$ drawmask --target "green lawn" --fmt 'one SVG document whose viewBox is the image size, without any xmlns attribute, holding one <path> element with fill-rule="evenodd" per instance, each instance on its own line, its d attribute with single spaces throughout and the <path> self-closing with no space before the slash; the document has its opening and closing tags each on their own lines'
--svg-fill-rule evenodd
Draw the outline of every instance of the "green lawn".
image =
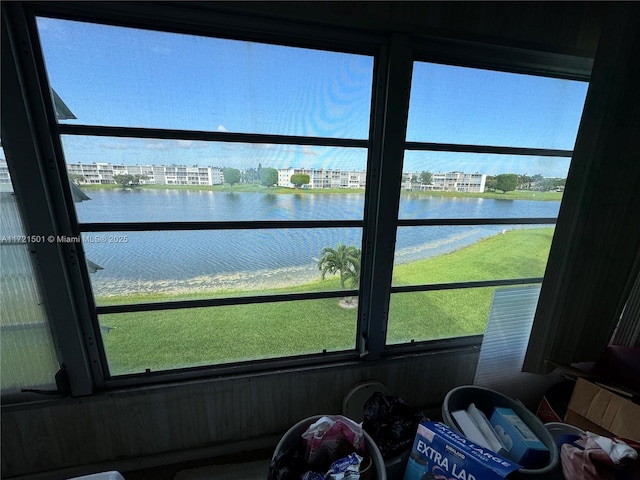
<svg viewBox="0 0 640 480">
<path fill-rule="evenodd" d="M 101 317 L 101 325 L 111 327 L 103 336 L 112 373 L 124 373 L 233 361 L 354 348 L 357 310 L 341 308 L 337 299 L 318 300 L 105 315 Z M 434 258 L 396 266 L 394 273 L 394 285 L 404 285 L 504 278 L 543 276 L 553 229 L 548 227 L 510 231 L 487 239 L 455 252 Z M 393 343 L 483 333 L 494 288 L 475 288 L 471 289 L 399 294 L 392 295 L 389 317 L 388 343 Z M 338 278 L 329 278 L 323 282 L 317 281 L 305 286 L 306 291 L 338 289 Z M 109 303 L 130 303 L 134 301 L 160 301 L 168 297 L 156 295 L 118 298 L 110 297 Z M 302 290 L 299 286 L 294 288 L 242 293 L 247 294 L 284 293 Z M 205 297 L 218 296 L 220 292 L 197 295 Z M 172 294 L 171 299 L 181 299 Z"/>
</svg>

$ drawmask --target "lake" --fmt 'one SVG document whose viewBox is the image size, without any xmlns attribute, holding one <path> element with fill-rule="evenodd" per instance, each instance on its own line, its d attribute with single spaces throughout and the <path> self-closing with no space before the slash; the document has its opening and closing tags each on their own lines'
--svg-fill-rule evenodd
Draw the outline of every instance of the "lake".
<svg viewBox="0 0 640 480">
<path fill-rule="evenodd" d="M 91 275 L 95 295 L 120 294 L 138 292 L 176 292 L 235 288 L 258 289 L 304 283 L 319 278 L 316 262 L 324 246 L 335 246 L 338 242 L 361 246 L 361 230 L 353 228 L 323 229 L 232 230 L 220 231 L 85 233 L 83 237 L 87 258 L 105 268 Z M 96 190 L 87 191 L 92 200 L 75 204 L 80 222 L 250 221 L 267 220 L 357 220 L 362 218 L 364 194 L 303 194 L 235 193 L 185 190 Z M 430 218 L 490 218 L 557 217 L 560 202 L 402 195 L 399 218 L 407 219 Z M 508 229 L 522 226 L 480 226 L 405 227 L 399 230 L 396 247 L 395 263 L 404 263 L 447 253 Z"/>
</svg>

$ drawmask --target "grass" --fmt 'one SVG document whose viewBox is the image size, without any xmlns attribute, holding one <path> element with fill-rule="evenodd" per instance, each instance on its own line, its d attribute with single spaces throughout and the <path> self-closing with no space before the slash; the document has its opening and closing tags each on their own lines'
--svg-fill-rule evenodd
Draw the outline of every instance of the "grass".
<svg viewBox="0 0 640 480">
<path fill-rule="evenodd" d="M 336 299 L 316 300 L 104 315 L 100 318 L 105 346 L 112 374 L 118 374 L 256 359 L 350 349 L 354 348 L 358 309 L 343 309 Z M 395 266 L 393 282 L 395 286 L 488 279 L 542 276 L 554 228 L 532 228 L 512 231 L 491 237 L 449 254 Z M 478 334 L 484 332 L 494 287 L 393 294 L 391 298 L 387 343 L 397 343 Z M 267 291 L 204 292 L 179 295 L 155 294 L 100 298 L 100 305 L 217 297 L 221 296 L 284 293 L 306 291 L 339 290 L 338 277 L 330 277 L 323 281 Z M 34 342 L 30 331 L 2 331 L 2 348 L 4 360 L 2 364 L 3 385 L 13 377 L 10 371 L 30 368 L 29 363 L 42 363 L 34 356 L 46 342 Z M 8 308 L 11 299 L 3 295 L 3 307 Z M 14 365 L 10 360 L 15 358 L 21 363 Z"/>
<path fill-rule="evenodd" d="M 337 299 L 316 300 L 103 315 L 100 323 L 111 328 L 103 337 L 112 373 L 125 373 L 253 359 L 355 348 L 357 309 L 346 309 L 339 306 Z M 394 270 L 394 285 L 403 285 L 503 278 L 543 276 L 553 229 L 548 227 L 511 231 L 489 238 L 450 254 L 397 266 Z M 494 287 L 395 294 L 391 297 L 387 342 L 392 343 L 477 334 L 484 332 Z M 338 278 L 331 278 L 301 286 L 257 292 L 225 292 L 246 295 L 339 289 Z M 168 300 L 166 295 L 109 297 L 109 303 L 124 303 Z M 224 295 L 219 292 L 180 296 L 172 295 L 171 300 Z"/>
</svg>

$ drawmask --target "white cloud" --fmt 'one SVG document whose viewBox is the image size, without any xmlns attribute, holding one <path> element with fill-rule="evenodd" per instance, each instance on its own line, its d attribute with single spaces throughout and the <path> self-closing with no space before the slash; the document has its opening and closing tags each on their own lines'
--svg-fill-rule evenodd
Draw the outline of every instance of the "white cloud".
<svg viewBox="0 0 640 480">
<path fill-rule="evenodd" d="M 147 143 L 145 146 L 146 149 L 153 150 L 164 150 L 167 148 L 165 144 L 161 142 L 156 142 L 154 143 Z"/>
<path fill-rule="evenodd" d="M 193 147 L 193 141 L 191 140 L 177 140 L 177 143 L 178 147 L 188 149 Z"/>
<path fill-rule="evenodd" d="M 217 128 L 218 131 L 221 132 L 228 132 L 227 128 L 223 125 L 221 123 Z"/>
</svg>

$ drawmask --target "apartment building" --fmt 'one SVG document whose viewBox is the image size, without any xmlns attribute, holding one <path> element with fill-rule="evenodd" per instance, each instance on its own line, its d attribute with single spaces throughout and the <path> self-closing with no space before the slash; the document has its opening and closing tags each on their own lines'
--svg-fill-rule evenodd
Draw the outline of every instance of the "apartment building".
<svg viewBox="0 0 640 480">
<path fill-rule="evenodd" d="M 5 159 L 1 157 L 0 162 L 0 185 L 5 184 L 10 185 L 11 181 L 7 164 Z"/>
<path fill-rule="evenodd" d="M 459 192 L 480 193 L 484 192 L 487 175 L 478 173 L 448 172 L 446 173 L 436 173 L 432 174 L 432 182 L 428 185 L 420 184 L 420 190 L 444 191 Z"/>
<path fill-rule="evenodd" d="M 140 183 L 144 184 L 167 185 L 218 185 L 223 183 L 222 171 L 216 168 L 195 166 L 189 167 L 182 165 L 161 166 L 143 165 L 113 165 L 109 163 L 94 163 L 90 164 L 76 163 L 69 163 L 67 168 L 70 176 L 77 175 L 83 177 L 78 183 L 91 184 L 109 184 L 116 183 L 113 176 L 120 175 L 137 175 L 141 177 Z"/>
<path fill-rule="evenodd" d="M 335 169 L 316 169 L 296 168 L 278 169 L 278 186 L 289 188 L 296 188 L 291 182 L 291 177 L 296 174 L 305 174 L 309 175 L 309 184 L 302 187 L 304 188 L 312 188 L 316 189 L 323 188 L 365 188 L 366 184 L 366 171 L 350 171 Z"/>
</svg>

